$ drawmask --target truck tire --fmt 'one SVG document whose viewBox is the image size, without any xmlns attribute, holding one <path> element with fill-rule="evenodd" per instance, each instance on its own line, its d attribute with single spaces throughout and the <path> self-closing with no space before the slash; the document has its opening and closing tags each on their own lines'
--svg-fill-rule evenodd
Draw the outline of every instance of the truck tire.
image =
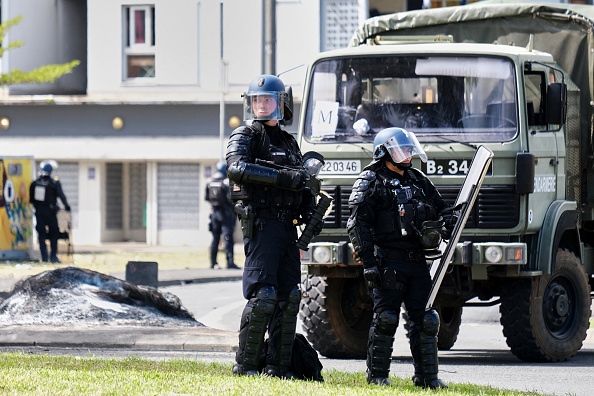
<svg viewBox="0 0 594 396">
<path fill-rule="evenodd" d="M 529 362 L 555 362 L 569 360 L 581 347 L 589 326 L 590 310 L 590 288 L 586 274 L 579 258 L 572 252 L 560 249 L 557 253 L 554 269 L 551 274 L 529 279 L 506 280 L 507 287 L 502 291 L 500 311 L 504 335 L 512 353 L 521 360 Z"/>
<path fill-rule="evenodd" d="M 361 359 L 365 358 L 367 353 L 367 340 L 373 313 L 371 300 L 366 290 L 366 285 L 362 278 L 330 278 L 310 276 L 303 283 L 306 297 L 301 300 L 300 315 L 308 339 L 319 353 L 329 358 L 339 358 L 346 359 L 350 358 Z"/>
<path fill-rule="evenodd" d="M 438 335 L 438 350 L 450 350 L 456 342 L 459 333 L 462 317 L 462 307 L 444 307 L 436 306 L 435 308 L 439 314 L 440 320 L 440 325 Z"/>
</svg>

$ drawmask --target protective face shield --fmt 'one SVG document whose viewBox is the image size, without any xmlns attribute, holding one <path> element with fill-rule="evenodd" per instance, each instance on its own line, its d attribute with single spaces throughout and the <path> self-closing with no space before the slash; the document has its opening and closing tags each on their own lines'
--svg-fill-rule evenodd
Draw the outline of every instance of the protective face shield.
<svg viewBox="0 0 594 396">
<path fill-rule="evenodd" d="M 409 158 L 411 158 L 415 155 L 418 155 L 423 162 L 427 162 L 427 156 L 414 134 L 403 129 L 399 128 L 388 128 L 379 132 L 374 142 L 374 159 L 381 159 L 385 154 L 389 154 L 393 162 L 396 164 L 402 163 Z"/>
<path fill-rule="evenodd" d="M 244 121 L 262 120 L 267 121 L 275 119 L 278 120 L 288 120 L 292 118 L 292 111 L 289 107 L 288 102 L 288 98 L 284 84 L 278 77 L 271 75 L 262 75 L 251 82 L 247 92 L 243 94 L 244 102 Z"/>
<path fill-rule="evenodd" d="M 304 163 L 304 167 L 310 176 L 317 177 L 319 174 L 324 164 L 324 159 L 322 155 L 316 152 L 311 151 L 304 154 L 303 157 Z"/>
</svg>

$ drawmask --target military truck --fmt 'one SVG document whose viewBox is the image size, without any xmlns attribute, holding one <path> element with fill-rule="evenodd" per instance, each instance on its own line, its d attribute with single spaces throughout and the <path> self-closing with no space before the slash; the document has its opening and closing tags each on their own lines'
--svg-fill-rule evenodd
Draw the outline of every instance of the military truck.
<svg viewBox="0 0 594 396">
<path fill-rule="evenodd" d="M 483 144 L 495 154 L 435 302 L 441 317 L 438 348 L 450 349 L 457 339 L 463 306 L 499 306 L 503 333 L 513 354 L 523 361 L 566 361 L 581 348 L 589 325 L 594 266 L 594 72 L 594 7 L 547 3 L 503 3 L 486 1 L 464 6 L 406 12 L 369 18 L 355 33 L 348 48 L 322 53 L 308 67 L 298 137 L 302 151 L 319 151 L 327 159 L 321 174 L 324 190 L 334 198 L 333 208 L 326 218 L 323 231 L 302 254 L 304 295 L 299 313 L 310 341 L 323 356 L 338 358 L 364 358 L 369 326 L 372 316 L 372 301 L 362 276 L 362 266 L 353 253 L 345 228 L 349 214 L 348 201 L 354 181 L 371 159 L 375 134 L 385 127 L 399 126 L 415 133 L 429 158 L 425 164 L 416 158 L 412 164 L 428 175 L 446 200 L 454 202 L 477 147 Z"/>
</svg>

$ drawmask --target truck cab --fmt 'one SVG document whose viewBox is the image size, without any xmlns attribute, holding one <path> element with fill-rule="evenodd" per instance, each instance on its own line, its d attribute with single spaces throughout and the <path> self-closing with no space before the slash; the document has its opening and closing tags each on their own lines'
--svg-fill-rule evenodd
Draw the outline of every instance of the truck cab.
<svg viewBox="0 0 594 396">
<path fill-rule="evenodd" d="M 585 268 L 580 259 L 584 254 L 577 225 L 578 206 L 581 202 L 579 120 L 580 90 L 557 65 L 551 54 L 524 47 L 494 44 L 456 43 L 449 37 L 441 36 L 375 37 L 365 45 L 323 53 L 311 63 L 307 76 L 299 132 L 301 151 L 316 151 L 324 155 L 326 162 L 320 175 L 324 190 L 334 198 L 333 208 L 326 218 L 323 231 L 302 254 L 305 297 L 302 303 L 301 315 L 310 340 L 321 353 L 330 357 L 365 357 L 368 330 L 372 315 L 372 302 L 362 277 L 362 266 L 355 255 L 346 232 L 346 223 L 350 214 L 348 200 L 356 177 L 371 160 L 374 136 L 384 128 L 399 127 L 414 132 L 429 158 L 426 164 L 415 158 L 412 164 L 430 178 L 446 201 L 454 203 L 478 145 L 485 145 L 495 154 L 456 250 L 456 254 L 435 301 L 442 323 L 439 336 L 439 349 L 451 349 L 457 337 L 463 307 L 478 299 L 485 305 L 500 304 L 505 334 L 515 354 L 523 360 L 564 360 L 576 352 L 584 338 L 589 316 L 590 292 L 587 275 L 593 273 L 591 262 Z M 547 351 L 525 331 L 515 335 L 526 320 L 511 313 L 517 305 L 529 316 L 532 281 L 544 276 L 551 277 L 559 260 L 568 261 L 571 274 L 542 290 L 551 300 L 539 326 L 549 334 L 548 345 L 565 338 L 564 344 Z M 573 299 L 569 313 L 555 307 L 568 296 Z M 531 341 L 530 347 L 516 346 Z"/>
</svg>

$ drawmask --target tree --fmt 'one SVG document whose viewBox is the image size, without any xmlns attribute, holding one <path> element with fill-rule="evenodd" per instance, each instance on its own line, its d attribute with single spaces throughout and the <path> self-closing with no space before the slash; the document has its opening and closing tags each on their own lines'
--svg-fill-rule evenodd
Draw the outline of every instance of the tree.
<svg viewBox="0 0 594 396">
<path fill-rule="evenodd" d="M 32 83 L 52 83 L 65 74 L 71 73 L 74 67 L 80 64 L 80 60 L 75 60 L 64 64 L 53 64 L 42 66 L 36 69 L 26 72 L 16 69 L 4 74 L 0 74 L 0 86 L 8 85 Z M 0 25 L 0 42 L 3 40 L 8 30 L 13 26 L 19 23 L 23 19 L 22 15 L 9 20 Z M 5 47 L 0 48 L 0 58 L 5 51 L 23 46 L 24 42 L 22 41 L 16 41 L 9 44 Z"/>
</svg>

